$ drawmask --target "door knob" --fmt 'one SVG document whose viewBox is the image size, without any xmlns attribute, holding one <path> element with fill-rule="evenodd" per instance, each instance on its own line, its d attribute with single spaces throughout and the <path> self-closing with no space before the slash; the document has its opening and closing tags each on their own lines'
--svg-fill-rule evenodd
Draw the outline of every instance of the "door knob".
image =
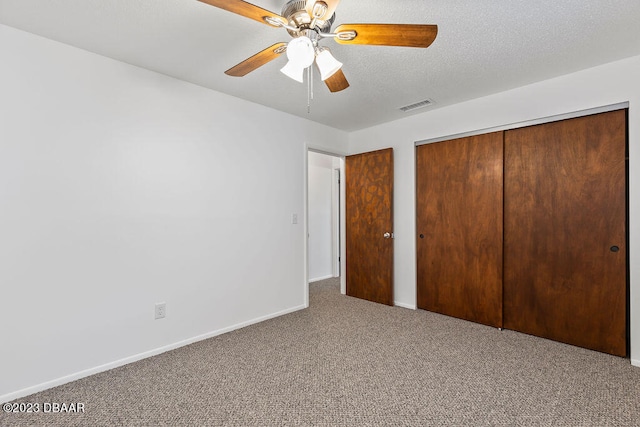
<svg viewBox="0 0 640 427">
<path fill-rule="evenodd" d="M 386 239 L 388 239 L 392 237 L 392 234 L 388 232 L 384 233 L 383 237 Z"/>
<path fill-rule="evenodd" d="M 610 251 L 613 252 L 617 252 L 619 251 L 619 247 L 617 246 L 612 246 L 611 248 L 610 246 Z"/>
</svg>

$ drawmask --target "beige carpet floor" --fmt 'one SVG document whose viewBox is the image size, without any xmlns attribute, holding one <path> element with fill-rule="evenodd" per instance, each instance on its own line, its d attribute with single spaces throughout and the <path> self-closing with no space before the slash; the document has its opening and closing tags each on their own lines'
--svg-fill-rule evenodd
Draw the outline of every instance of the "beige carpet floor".
<svg viewBox="0 0 640 427">
<path fill-rule="evenodd" d="M 310 308 L 242 329 L 20 399 L 18 402 L 84 402 L 84 414 L 0 414 L 0 426 L 347 426 L 640 426 L 640 368 L 633 367 L 628 360 L 509 331 L 504 331 L 432 313 L 380 305 L 340 295 L 337 279 L 310 284 Z"/>
</svg>

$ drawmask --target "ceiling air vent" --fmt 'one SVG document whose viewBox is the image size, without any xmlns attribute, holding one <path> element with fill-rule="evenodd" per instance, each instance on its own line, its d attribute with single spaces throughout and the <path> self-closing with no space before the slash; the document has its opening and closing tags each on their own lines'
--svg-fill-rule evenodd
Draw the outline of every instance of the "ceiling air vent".
<svg viewBox="0 0 640 427">
<path fill-rule="evenodd" d="M 427 99 L 416 103 L 401 107 L 399 109 L 404 112 L 408 112 L 411 111 L 431 105 L 435 102 L 431 99 Z"/>
</svg>

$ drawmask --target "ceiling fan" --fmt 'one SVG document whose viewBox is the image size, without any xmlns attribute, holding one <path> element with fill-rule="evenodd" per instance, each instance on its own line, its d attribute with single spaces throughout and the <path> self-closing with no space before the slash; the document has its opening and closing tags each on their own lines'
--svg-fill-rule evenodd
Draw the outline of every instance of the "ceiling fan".
<svg viewBox="0 0 640 427">
<path fill-rule="evenodd" d="M 330 38 L 341 44 L 353 44 L 414 47 L 426 48 L 432 44 L 437 34 L 437 25 L 399 24 L 343 24 L 330 31 L 335 19 L 335 12 L 340 0 L 288 0 L 280 15 L 241 0 L 198 0 L 205 3 L 244 16 L 270 26 L 286 29 L 293 38 L 289 43 L 280 42 L 269 47 L 243 61 L 226 71 L 227 75 L 241 77 L 273 60 L 286 51 L 289 62 L 280 71 L 295 80 L 303 82 L 304 71 L 315 62 L 320 71 L 321 77 L 331 92 L 338 92 L 350 86 L 341 69 L 342 64 L 333 57 L 328 48 L 319 45 L 321 39 Z"/>
</svg>

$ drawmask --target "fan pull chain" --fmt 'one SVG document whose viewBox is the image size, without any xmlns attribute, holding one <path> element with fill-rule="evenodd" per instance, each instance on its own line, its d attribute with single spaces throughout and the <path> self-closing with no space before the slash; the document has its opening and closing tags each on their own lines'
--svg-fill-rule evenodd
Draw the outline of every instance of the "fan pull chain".
<svg viewBox="0 0 640 427">
<path fill-rule="evenodd" d="M 308 100 L 307 111 L 309 115 L 310 113 L 310 109 L 311 101 L 313 98 L 313 75 L 312 68 L 310 65 L 307 69 L 308 92 Z"/>
</svg>

